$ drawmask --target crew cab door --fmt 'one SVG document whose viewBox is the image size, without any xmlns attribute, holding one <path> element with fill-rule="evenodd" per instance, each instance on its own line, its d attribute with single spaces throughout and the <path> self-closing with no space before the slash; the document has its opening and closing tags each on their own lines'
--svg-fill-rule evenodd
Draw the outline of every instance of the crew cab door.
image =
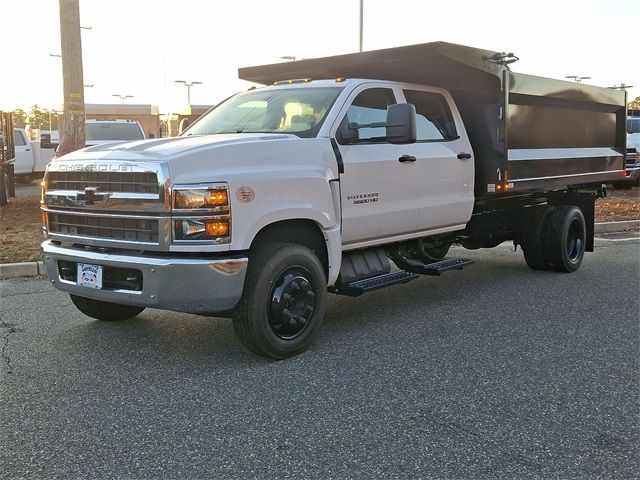
<svg viewBox="0 0 640 480">
<path fill-rule="evenodd" d="M 396 145 L 385 142 L 385 128 L 361 128 L 359 132 L 359 142 L 354 144 L 343 144 L 338 134 L 337 138 L 344 165 L 344 172 L 340 178 L 342 214 L 342 236 L 344 246 L 363 244 L 416 231 L 418 218 L 418 184 L 416 180 L 416 168 L 413 163 L 400 161 L 399 158 L 406 153 L 406 145 Z M 348 121 L 363 124 L 378 122 L 385 122 L 387 107 L 398 102 L 393 88 L 386 84 L 366 84 L 354 89 L 338 119 L 338 123 L 334 128 L 347 116 Z"/>
<path fill-rule="evenodd" d="M 416 111 L 416 121 L 417 139 L 416 143 L 402 146 L 405 153 L 416 158 L 415 164 L 414 181 L 419 182 L 418 211 L 418 229 L 426 234 L 462 229 L 470 219 L 474 203 L 474 161 L 471 146 L 461 119 L 450 96 L 443 90 L 420 87 L 402 87 L 403 102 L 414 104 Z"/>
<path fill-rule="evenodd" d="M 34 164 L 34 155 L 32 146 L 25 134 L 21 129 L 14 129 L 13 135 L 14 135 L 15 154 L 14 169 L 14 174 L 27 174 L 32 172 Z"/>
</svg>

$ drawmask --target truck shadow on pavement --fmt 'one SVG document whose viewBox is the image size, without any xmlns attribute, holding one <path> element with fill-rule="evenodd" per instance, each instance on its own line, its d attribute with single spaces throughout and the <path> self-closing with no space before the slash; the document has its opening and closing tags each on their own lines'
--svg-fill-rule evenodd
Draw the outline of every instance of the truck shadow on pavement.
<svg viewBox="0 0 640 480">
<path fill-rule="evenodd" d="M 516 280 L 529 279 L 534 285 L 547 283 L 550 275 L 561 279 L 567 276 L 544 272 L 532 272 L 523 263 L 520 256 L 495 257 L 495 262 L 470 267 L 471 272 L 453 272 L 441 278 L 421 278 L 407 285 L 393 287 L 358 298 L 352 298 L 329 295 L 325 325 L 315 345 L 305 356 L 324 356 L 336 341 L 357 344 L 359 340 L 394 325 L 398 336 L 385 334 L 387 343 L 402 342 L 402 330 L 410 330 L 426 323 L 430 334 L 437 336 L 449 334 L 452 326 L 447 323 L 453 319 L 457 322 L 463 314 L 460 310 L 458 292 L 464 291 L 468 304 L 474 304 L 474 298 L 482 298 L 510 288 Z M 235 336 L 231 320 L 147 309 L 135 319 L 114 323 L 94 321 L 74 311 L 81 321 L 70 333 L 76 349 L 74 355 L 99 356 L 101 362 L 145 363 L 157 369 L 170 365 L 172 369 L 203 370 L 209 371 L 229 366 L 255 366 L 269 364 L 274 362 L 249 352 Z M 480 310 L 479 316 L 487 315 Z M 494 277 L 488 282 L 486 276 Z M 588 275 L 588 266 L 583 273 Z"/>
</svg>

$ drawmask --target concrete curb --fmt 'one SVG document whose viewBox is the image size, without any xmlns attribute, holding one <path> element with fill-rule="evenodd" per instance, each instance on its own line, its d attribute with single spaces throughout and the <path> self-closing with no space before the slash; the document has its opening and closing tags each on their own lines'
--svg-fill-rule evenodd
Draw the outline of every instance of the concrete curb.
<svg viewBox="0 0 640 480">
<path fill-rule="evenodd" d="M 46 272 L 42 261 L 38 262 L 30 262 L 7 264 L 0 264 L 0 280 L 14 278 L 27 277 L 46 276 Z M 621 232 L 634 229 L 640 229 L 640 220 L 633 220 L 629 221 L 611 222 L 595 223 L 595 234 Z"/>
<path fill-rule="evenodd" d="M 43 262 L 39 261 L 40 262 L 29 262 L 6 264 L 0 264 L 0 279 L 5 279 L 23 277 L 45 276 L 46 273 Z"/>
<path fill-rule="evenodd" d="M 595 233 L 605 233 L 622 232 L 628 230 L 636 229 L 640 228 L 640 220 L 633 220 L 629 221 L 609 222 L 595 223 Z"/>
</svg>

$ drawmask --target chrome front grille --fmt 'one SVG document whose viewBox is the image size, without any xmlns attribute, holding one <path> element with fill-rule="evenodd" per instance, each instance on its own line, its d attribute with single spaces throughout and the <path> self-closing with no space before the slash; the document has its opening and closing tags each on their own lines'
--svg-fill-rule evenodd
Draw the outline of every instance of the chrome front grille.
<svg viewBox="0 0 640 480">
<path fill-rule="evenodd" d="M 83 237 L 98 238 L 130 242 L 159 244 L 159 219 L 134 218 L 123 216 L 103 216 L 81 215 L 70 213 L 61 213 L 50 211 L 48 215 L 48 228 L 50 233 L 74 237 Z"/>
<path fill-rule="evenodd" d="M 168 167 L 163 163 L 95 160 L 69 161 L 52 161 L 47 168 L 43 206 L 46 217 L 46 228 L 48 236 L 53 240 L 85 245 L 127 248 L 142 248 L 150 250 L 166 250 L 171 243 L 170 208 L 167 185 Z"/>
<path fill-rule="evenodd" d="M 48 188 L 52 190 L 66 190 L 81 191 L 88 187 L 95 188 L 105 192 L 150 193 L 159 193 L 159 184 L 156 172 L 135 172 L 69 171 L 52 171 L 47 176 Z"/>
</svg>

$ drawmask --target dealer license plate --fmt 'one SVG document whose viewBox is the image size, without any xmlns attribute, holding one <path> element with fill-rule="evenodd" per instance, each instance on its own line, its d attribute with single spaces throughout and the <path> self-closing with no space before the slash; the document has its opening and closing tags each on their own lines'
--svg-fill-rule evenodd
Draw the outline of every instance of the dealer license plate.
<svg viewBox="0 0 640 480">
<path fill-rule="evenodd" d="M 84 287 L 98 289 L 102 288 L 103 267 L 96 265 L 77 263 L 77 285 Z"/>
</svg>

